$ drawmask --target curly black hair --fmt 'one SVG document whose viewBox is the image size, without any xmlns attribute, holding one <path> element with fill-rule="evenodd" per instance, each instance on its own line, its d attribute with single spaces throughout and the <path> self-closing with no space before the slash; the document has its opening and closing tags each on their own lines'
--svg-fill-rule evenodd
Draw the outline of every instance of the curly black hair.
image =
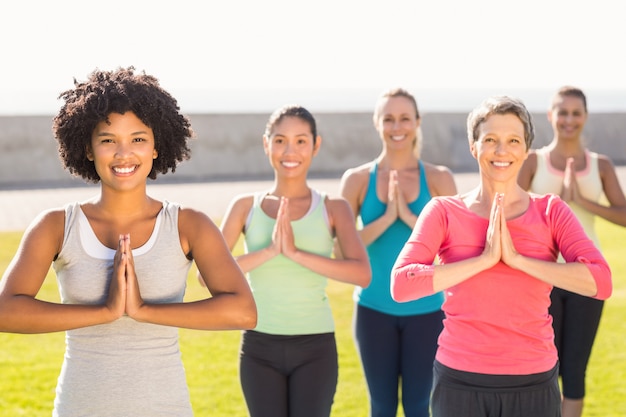
<svg viewBox="0 0 626 417">
<path fill-rule="evenodd" d="M 65 168 L 73 175 L 80 176 L 88 182 L 98 183 L 100 178 L 96 171 L 94 163 L 87 159 L 87 151 L 90 147 L 92 134 L 98 123 L 105 121 L 109 123 L 108 116 L 112 113 L 124 114 L 129 111 L 134 113 L 142 122 L 153 130 L 158 157 L 154 160 L 152 169 L 148 177 L 155 180 L 158 173 L 174 172 L 178 163 L 190 158 L 191 153 L 188 142 L 194 135 L 189 119 L 181 114 L 176 99 L 161 87 L 157 78 L 144 72 L 135 75 L 135 68 L 131 66 L 126 68 L 120 67 L 113 71 L 94 70 L 89 76 L 86 82 L 78 82 L 74 79 L 74 88 L 61 93 L 58 97 L 66 101 L 53 121 L 53 132 L 58 144 L 59 155 Z"/>
</svg>

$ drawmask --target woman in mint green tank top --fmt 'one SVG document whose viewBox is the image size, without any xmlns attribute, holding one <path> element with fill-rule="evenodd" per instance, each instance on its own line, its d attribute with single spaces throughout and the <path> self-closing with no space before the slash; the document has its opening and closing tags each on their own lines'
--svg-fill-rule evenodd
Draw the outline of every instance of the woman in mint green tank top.
<svg viewBox="0 0 626 417">
<path fill-rule="evenodd" d="M 35 219 L 25 233 L 17 253 L 0 282 L 0 331 L 20 333 L 66 332 L 66 351 L 56 390 L 52 417 L 96 416 L 103 417 L 188 417 L 193 415 L 178 339 L 178 327 L 206 330 L 244 329 L 255 327 L 256 309 L 250 289 L 215 224 L 201 212 L 166 201 L 158 201 L 147 194 L 147 180 L 174 170 L 178 164 L 191 156 L 187 141 L 194 135 L 188 118 L 180 114 L 176 100 L 160 86 L 156 78 L 128 67 L 110 71 L 95 70 L 85 82 L 74 82 L 74 88 L 61 94 L 64 104 L 54 120 L 53 130 L 64 166 L 73 174 L 100 185 L 93 198 L 46 211 Z M 205 278 L 206 293 L 204 299 L 193 302 L 183 301 L 190 266 L 194 261 Z M 41 300 L 39 294 L 51 264 L 56 274 L 61 303 Z"/>
<path fill-rule="evenodd" d="M 589 237 L 599 246 L 599 239 L 595 230 L 595 218 L 599 217 L 620 226 L 626 226 L 626 199 L 610 157 L 590 151 L 584 143 L 583 132 L 588 116 L 586 96 L 580 88 L 565 85 L 554 94 L 548 116 L 554 135 L 552 141 L 545 147 L 531 151 L 520 172 L 518 182 L 523 189 L 539 194 L 555 193 L 569 204 Z M 555 341 L 559 355 L 559 369 L 562 379 L 562 417 L 581 417 L 585 393 L 586 368 L 600 321 L 604 302 L 556 288 L 552 291 L 550 313 L 553 318 Z M 607 203 L 601 201 L 604 196 Z"/>
<path fill-rule="evenodd" d="M 443 318 L 441 309 L 443 294 L 439 293 L 424 299 L 399 304 L 391 298 L 390 285 L 391 270 L 397 256 L 408 238 L 421 210 L 433 196 L 457 194 L 452 174 L 446 167 L 433 165 L 420 160 L 421 137 L 419 128 L 421 121 L 415 98 L 406 90 L 394 89 L 384 93 L 376 105 L 373 121 L 382 143 L 382 151 L 376 159 L 346 171 L 342 177 L 341 194 L 350 204 L 362 228 L 358 231 L 367 248 L 372 269 L 372 282 L 368 288 L 356 288 L 354 296 L 355 300 L 354 335 L 367 383 L 370 403 L 370 417 L 396 417 L 399 400 L 398 395 L 400 382 L 403 409 L 405 417 L 428 417 L 433 362 Z"/>
<path fill-rule="evenodd" d="M 270 116 L 263 139 L 263 148 L 274 171 L 274 185 L 270 190 L 238 196 L 232 202 L 220 227 L 228 246 L 233 249 L 243 233 L 245 240 L 245 253 L 235 259 L 247 275 L 258 309 L 258 326 L 243 333 L 240 362 L 240 379 L 250 417 L 322 417 L 330 415 L 338 377 L 338 363 L 332 314 L 325 290 L 328 278 L 365 287 L 369 284 L 371 273 L 365 249 L 357 234 L 349 204 L 343 198 L 330 198 L 308 186 L 307 177 L 310 166 L 321 145 L 321 138 L 317 133 L 315 119 L 306 109 L 298 106 L 287 106 L 277 110 Z M 343 253 L 343 258 L 331 258 L 335 241 Z"/>
</svg>

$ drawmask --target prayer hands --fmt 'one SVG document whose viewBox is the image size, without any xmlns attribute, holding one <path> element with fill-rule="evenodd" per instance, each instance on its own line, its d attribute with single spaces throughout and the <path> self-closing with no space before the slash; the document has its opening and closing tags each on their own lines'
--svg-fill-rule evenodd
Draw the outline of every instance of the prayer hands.
<svg viewBox="0 0 626 417">
<path fill-rule="evenodd" d="M 282 254 L 289 258 L 291 258 L 297 251 L 295 244 L 295 240 L 290 220 L 289 207 L 289 200 L 285 197 L 281 197 L 276 219 L 276 221 L 272 235 L 272 241 L 270 245 L 270 248 L 275 255 Z"/>
<path fill-rule="evenodd" d="M 411 211 L 407 203 L 403 193 L 399 186 L 398 177 L 398 172 L 395 170 L 391 170 L 389 176 L 387 209 L 385 215 L 389 216 L 393 223 L 398 218 L 408 224 L 412 224 L 415 220 L 415 216 Z"/>
<path fill-rule="evenodd" d="M 121 317 L 124 313 L 131 317 L 135 317 L 137 313 L 143 304 L 135 271 L 134 262 L 130 242 L 130 235 L 120 235 L 118 248 L 114 257 L 113 277 L 110 284 L 107 305 L 117 318 Z"/>
<path fill-rule="evenodd" d="M 510 266 L 515 268 L 514 264 L 519 255 L 516 250 L 506 223 L 506 218 L 504 212 L 504 194 L 496 193 L 492 205 L 483 256 L 486 256 L 491 262 L 492 266 L 501 261 Z"/>
<path fill-rule="evenodd" d="M 564 201 L 568 203 L 576 200 L 578 196 L 579 191 L 574 166 L 574 158 L 568 158 L 566 163 L 566 167 L 564 173 L 564 177 L 563 184 L 560 196 Z"/>
</svg>

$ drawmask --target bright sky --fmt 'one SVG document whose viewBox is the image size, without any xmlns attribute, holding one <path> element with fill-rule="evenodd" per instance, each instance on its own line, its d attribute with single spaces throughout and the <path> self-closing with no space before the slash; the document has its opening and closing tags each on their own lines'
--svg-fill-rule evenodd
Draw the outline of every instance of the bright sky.
<svg viewBox="0 0 626 417">
<path fill-rule="evenodd" d="M 626 20 L 620 1 L 528 0 L 515 2 L 500 0 L 284 0 L 200 1 L 111 0 L 99 2 L 80 0 L 38 0 L 3 3 L 0 21 L 0 114 L 53 114 L 59 109 L 58 93 L 72 87 L 73 77 L 83 81 L 94 68 L 107 69 L 132 65 L 155 76 L 178 100 L 182 109 L 188 112 L 270 110 L 287 100 L 307 106 L 307 101 L 318 107 L 372 109 L 375 95 L 387 87 L 403 86 L 413 92 L 423 107 L 431 96 L 424 92 L 445 89 L 455 93 L 444 96 L 451 108 L 468 90 L 503 93 L 527 90 L 546 90 L 545 105 L 552 91 L 564 84 L 574 84 L 586 91 L 593 110 L 595 91 L 608 89 L 626 111 L 626 60 L 624 54 Z"/>
</svg>

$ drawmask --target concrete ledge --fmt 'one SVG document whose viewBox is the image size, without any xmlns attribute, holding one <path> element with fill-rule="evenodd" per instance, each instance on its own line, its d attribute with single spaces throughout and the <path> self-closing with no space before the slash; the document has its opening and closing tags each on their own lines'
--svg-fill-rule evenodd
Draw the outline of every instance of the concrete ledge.
<svg viewBox="0 0 626 417">
<path fill-rule="evenodd" d="M 191 114 L 190 118 L 197 137 L 191 144 L 192 158 L 179 166 L 175 173 L 160 177 L 156 182 L 199 182 L 204 181 L 262 179 L 271 178 L 272 172 L 262 148 L 261 140 L 269 114 Z M 81 179 L 72 178 L 62 167 L 57 155 L 56 144 L 51 132 L 52 116 L 10 116 L 0 118 L 0 189 L 84 185 Z M 371 113 L 316 113 L 319 131 L 324 141 L 321 149 L 312 166 L 311 177 L 326 178 L 339 176 L 344 171 L 374 158 L 380 153 L 380 140 L 372 125 Z M 424 139 L 422 158 L 429 162 L 446 165 L 455 172 L 471 172 L 476 170 L 476 164 L 469 152 L 465 130 L 466 113 L 426 113 L 421 116 Z M 626 129 L 626 113 L 600 113 L 590 115 L 585 132 L 589 147 L 597 152 L 609 155 L 617 166 L 626 164 L 626 147 L 622 138 Z M 552 136 L 551 128 L 544 113 L 533 114 L 536 130 L 535 148 L 549 143 Z"/>
</svg>

